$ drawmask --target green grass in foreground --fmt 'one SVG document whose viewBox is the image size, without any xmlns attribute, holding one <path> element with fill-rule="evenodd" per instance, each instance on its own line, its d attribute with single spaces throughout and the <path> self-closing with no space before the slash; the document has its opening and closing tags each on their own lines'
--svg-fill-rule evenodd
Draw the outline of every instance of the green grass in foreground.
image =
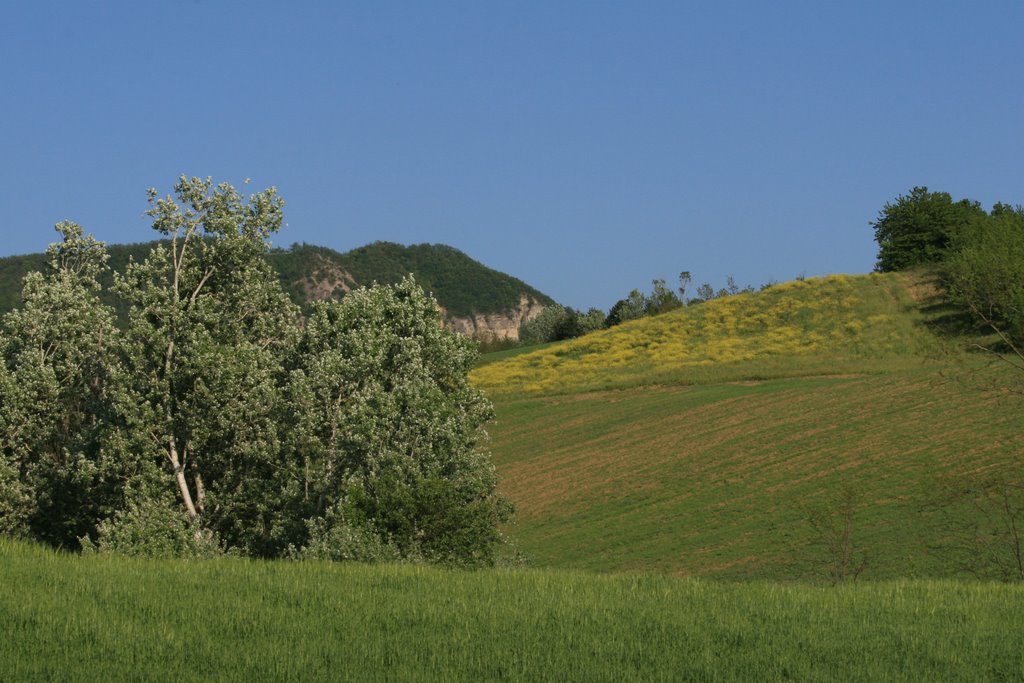
<svg viewBox="0 0 1024 683">
<path fill-rule="evenodd" d="M 188 680 L 519 681 L 839 680 L 843 681 L 1020 680 L 1024 667 L 1024 586 L 922 581 L 848 585 L 833 588 L 763 583 L 733 584 L 655 576 L 607 576 L 532 570 L 454 572 L 418 566 L 370 566 L 224 560 L 192 562 L 61 555 L 32 546 L 0 540 L 3 580 L 0 590 L 0 681 Z"/>
</svg>

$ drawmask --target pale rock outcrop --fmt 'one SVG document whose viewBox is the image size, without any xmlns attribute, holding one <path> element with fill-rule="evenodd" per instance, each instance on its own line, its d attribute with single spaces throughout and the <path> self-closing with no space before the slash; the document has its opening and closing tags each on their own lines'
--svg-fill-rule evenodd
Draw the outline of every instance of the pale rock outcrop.
<svg viewBox="0 0 1024 683">
<path fill-rule="evenodd" d="M 457 333 L 484 341 L 490 341 L 506 339 L 515 341 L 519 340 L 519 328 L 521 324 L 538 316 L 545 307 L 542 303 L 522 293 L 517 307 L 504 313 L 480 314 L 469 316 L 449 316 L 444 308 L 440 306 L 442 317 L 447 328 Z"/>
<path fill-rule="evenodd" d="M 347 293 L 358 286 L 350 274 L 325 258 L 317 256 L 318 267 L 315 272 L 306 276 L 299 281 L 307 301 L 317 301 L 331 299 L 340 299 Z"/>
<path fill-rule="evenodd" d="M 522 293 L 517 307 L 501 313 L 479 314 L 471 316 L 451 316 L 441 304 L 437 304 L 443 325 L 454 332 L 483 341 L 509 340 L 518 341 L 520 324 L 537 317 L 546 306 L 535 299 Z M 349 273 L 328 260 L 318 256 L 315 270 L 297 283 L 302 287 L 306 300 L 313 301 L 342 298 L 345 294 L 359 286 Z"/>
</svg>

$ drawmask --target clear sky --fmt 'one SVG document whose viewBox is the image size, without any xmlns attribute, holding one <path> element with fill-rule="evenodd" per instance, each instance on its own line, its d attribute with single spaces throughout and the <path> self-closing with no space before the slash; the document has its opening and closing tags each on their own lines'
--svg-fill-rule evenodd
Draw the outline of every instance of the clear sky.
<svg viewBox="0 0 1024 683">
<path fill-rule="evenodd" d="M 181 173 L 260 188 L 276 185 L 286 201 L 286 224 L 274 244 L 305 242 L 346 250 L 377 240 L 450 244 L 487 265 L 521 278 L 569 306 L 607 308 L 633 288 L 647 289 L 655 276 L 673 281 L 682 269 L 719 287 L 730 273 L 740 285 L 837 272 L 868 272 L 874 264 L 871 222 L 885 202 L 919 184 L 982 202 L 1024 203 L 1024 1 L 840 2 L 572 2 L 560 0 L 499 2 L 215 2 L 210 0 L 25 2 L 4 2 L 0 14 L 0 255 L 42 251 L 55 237 L 53 223 L 70 218 L 109 243 L 146 241 L 154 236 L 144 216 L 148 186 L 166 194 Z"/>
</svg>

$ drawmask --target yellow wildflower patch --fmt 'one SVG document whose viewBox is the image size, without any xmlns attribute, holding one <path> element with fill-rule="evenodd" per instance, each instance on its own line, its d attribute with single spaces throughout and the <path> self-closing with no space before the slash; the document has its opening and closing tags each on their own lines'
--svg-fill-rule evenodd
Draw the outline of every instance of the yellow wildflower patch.
<svg viewBox="0 0 1024 683">
<path fill-rule="evenodd" d="M 475 385 L 486 390 L 537 393 L 624 382 L 658 383 L 660 376 L 687 368 L 756 361 L 766 357 L 814 353 L 858 355 L 880 353 L 914 345 L 909 338 L 917 334 L 906 320 L 906 311 L 900 309 L 893 291 L 903 285 L 898 276 L 864 276 L 839 275 L 780 283 L 763 291 L 719 298 L 657 316 L 627 322 L 615 327 L 477 368 L 470 376 Z"/>
</svg>

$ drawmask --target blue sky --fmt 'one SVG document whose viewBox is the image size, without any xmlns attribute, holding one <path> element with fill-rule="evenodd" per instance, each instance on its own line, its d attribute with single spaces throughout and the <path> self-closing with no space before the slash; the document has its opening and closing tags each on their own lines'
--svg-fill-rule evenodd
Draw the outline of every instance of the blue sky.
<svg viewBox="0 0 1024 683">
<path fill-rule="evenodd" d="M 54 239 L 53 223 L 71 218 L 108 243 L 152 240 L 145 216 L 147 187 L 166 193 L 181 173 L 279 189 L 286 201 L 286 225 L 274 243 L 305 242 L 346 250 L 377 240 L 450 244 L 488 265 L 521 278 L 569 306 L 607 308 L 633 288 L 648 288 L 653 277 L 673 279 L 682 269 L 719 287 L 730 273 L 741 285 L 837 272 L 868 272 L 876 252 L 869 223 L 884 203 L 918 184 L 982 202 L 1024 203 L 1024 74 L 1019 35 L 1024 9 L 1022 2 L 527 2 L 180 2 L 6 2 L 1 10 L 0 255 L 40 251 Z"/>
</svg>

